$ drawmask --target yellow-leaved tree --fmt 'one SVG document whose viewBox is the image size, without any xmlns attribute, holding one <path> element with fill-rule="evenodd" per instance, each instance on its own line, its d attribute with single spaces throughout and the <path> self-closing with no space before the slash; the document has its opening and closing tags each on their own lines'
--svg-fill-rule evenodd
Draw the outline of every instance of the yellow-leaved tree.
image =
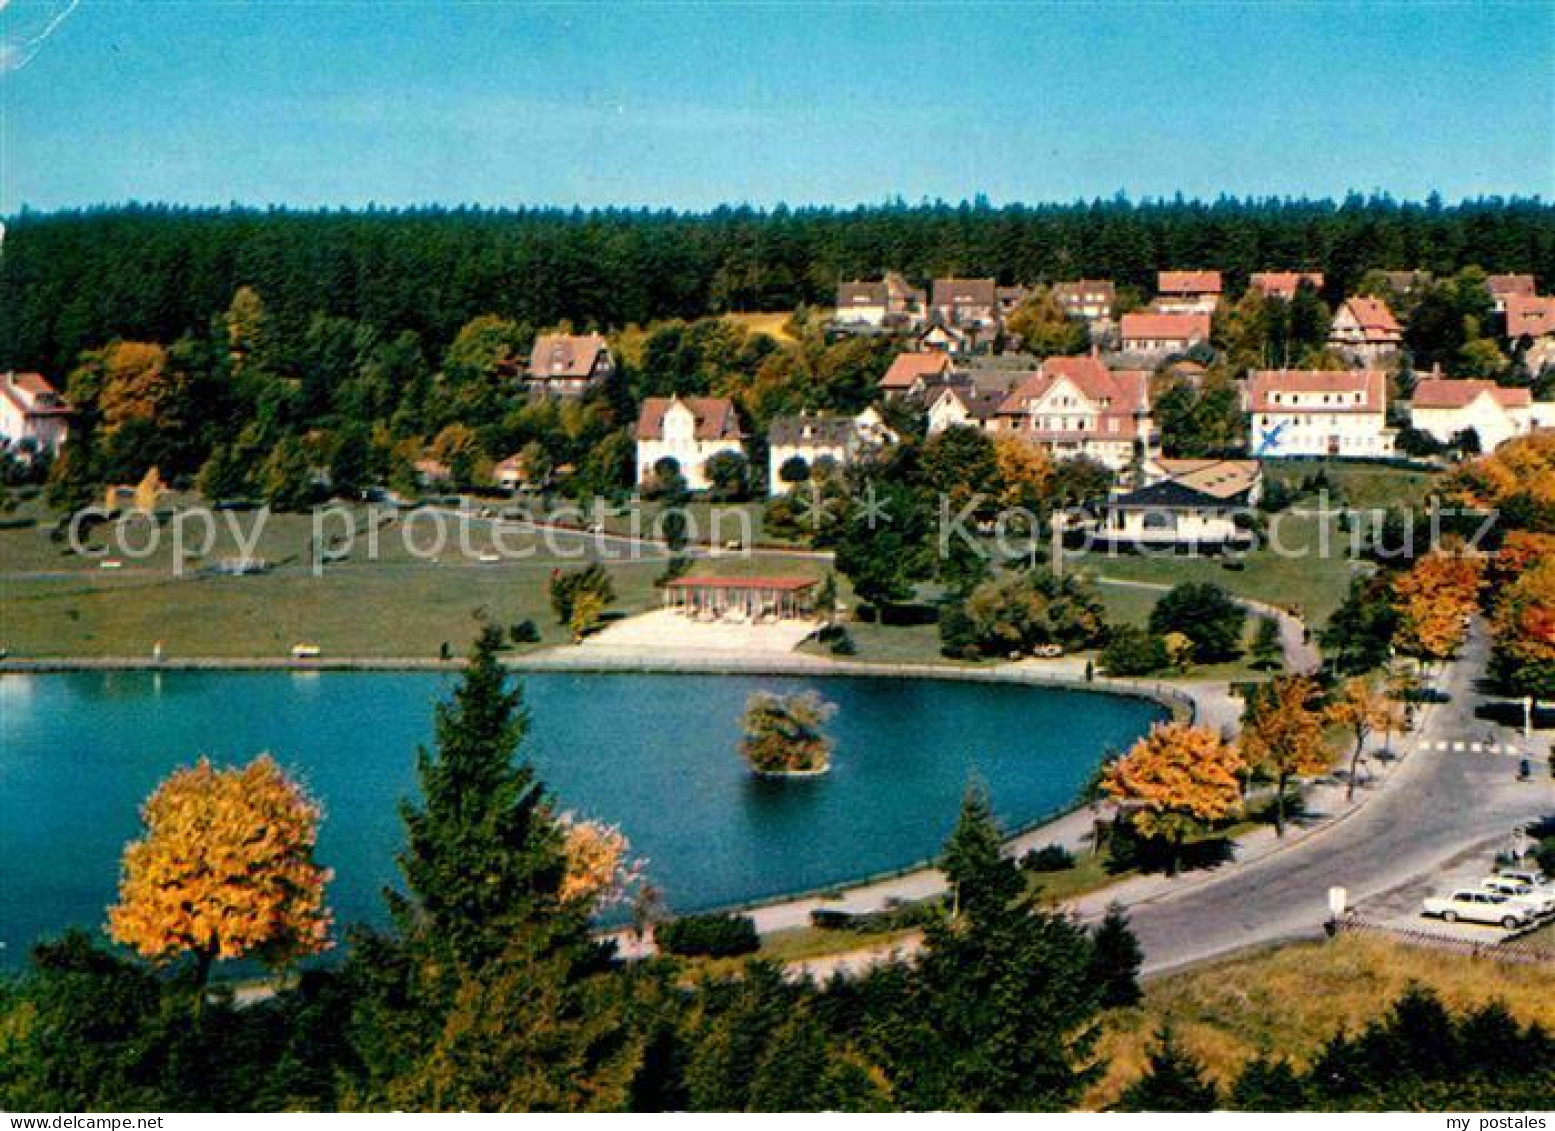
<svg viewBox="0 0 1555 1131">
<path fill-rule="evenodd" d="M 329 947 L 331 918 L 323 899 L 330 872 L 313 861 L 321 808 L 269 755 L 260 755 L 245 766 L 218 770 L 206 759 L 173 773 L 159 785 L 141 809 L 145 835 L 125 847 L 118 901 L 108 912 L 108 931 L 114 940 L 161 964 L 190 953 L 196 959 L 196 984 L 204 986 L 214 960 L 257 956 L 271 966 L 281 966 Z"/>
<path fill-rule="evenodd" d="M 1250 703 L 1251 710 L 1240 737 L 1240 748 L 1247 765 L 1275 780 L 1275 827 L 1278 836 L 1283 836 L 1287 786 L 1291 779 L 1322 773 L 1329 768 L 1331 757 L 1324 736 L 1323 717 L 1316 705 L 1320 692 L 1311 678 L 1297 675 L 1276 679 L 1255 692 Z"/>
<path fill-rule="evenodd" d="M 1178 869 L 1184 840 L 1210 823 L 1231 816 L 1241 804 L 1242 787 L 1239 775 L 1246 767 L 1240 752 L 1210 729 L 1181 723 L 1158 724 L 1120 759 L 1107 768 L 1101 783 L 1104 791 L 1120 805 L 1139 834 L 1164 840 L 1170 849 L 1170 869 L 1174 875 Z"/>
<path fill-rule="evenodd" d="M 1352 745 L 1346 794 L 1347 800 L 1353 799 L 1360 759 L 1367 739 L 1379 730 L 1390 732 L 1399 725 L 1401 717 L 1400 704 L 1390 696 L 1387 687 L 1379 687 L 1367 676 L 1357 676 L 1347 681 L 1327 712 L 1330 722 L 1345 729 L 1351 737 Z"/>
<path fill-rule="evenodd" d="M 1393 583 L 1394 604 L 1401 620 L 1394 642 L 1402 653 L 1416 657 L 1426 666 L 1450 659 L 1464 638 L 1467 619 L 1475 611 L 1483 573 L 1483 562 L 1455 554 L 1437 552 L 1422 558 L 1408 571 L 1400 575 Z"/>
</svg>

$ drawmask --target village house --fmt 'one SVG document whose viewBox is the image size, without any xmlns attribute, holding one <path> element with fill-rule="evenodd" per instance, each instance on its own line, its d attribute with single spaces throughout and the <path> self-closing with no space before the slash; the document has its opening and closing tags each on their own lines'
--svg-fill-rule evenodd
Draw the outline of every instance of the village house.
<svg viewBox="0 0 1555 1131">
<path fill-rule="evenodd" d="M 1214 312 L 1223 292 L 1221 272 L 1215 271 L 1162 271 L 1158 273 L 1157 296 L 1153 306 L 1157 312 L 1165 314 L 1198 314 L 1209 315 Z"/>
<path fill-rule="evenodd" d="M 965 357 L 971 355 L 978 347 L 992 345 L 998 334 L 997 324 L 959 326 L 947 323 L 936 314 L 918 335 L 915 341 L 916 347 L 921 352 L 938 353 L 953 357 Z"/>
<path fill-rule="evenodd" d="M 1121 322 L 1121 348 L 1124 353 L 1137 355 L 1144 358 L 1161 358 L 1186 352 L 1196 345 L 1208 341 L 1211 329 L 1211 317 L 1206 313 L 1169 313 L 1135 312 L 1123 315 Z"/>
<path fill-rule="evenodd" d="M 1530 373 L 1538 374 L 1544 369 L 1555 364 L 1555 296 L 1516 295 L 1507 297 L 1505 315 L 1507 336 L 1515 348 L 1526 341 L 1528 347 L 1522 360 Z"/>
<path fill-rule="evenodd" d="M 1494 311 L 1498 314 L 1506 314 L 1508 299 L 1514 297 L 1528 297 L 1536 295 L 1535 277 L 1530 274 L 1502 274 L 1486 276 L 1486 288 L 1492 298 Z"/>
<path fill-rule="evenodd" d="M 1024 376 L 996 411 L 992 431 L 1014 433 L 1061 459 L 1087 455 L 1117 472 L 1148 456 L 1155 441 L 1150 410 L 1146 371 L 1111 371 L 1096 357 L 1048 357 L 1036 372 Z"/>
<path fill-rule="evenodd" d="M 1051 290 L 1052 296 L 1068 316 L 1082 319 L 1090 323 L 1110 322 L 1116 297 L 1115 285 L 1109 280 L 1096 280 L 1082 279 L 1077 281 L 1056 283 Z"/>
<path fill-rule="evenodd" d="M 662 460 L 672 460 L 676 470 L 691 490 L 707 490 L 711 485 L 705 471 L 707 460 L 724 451 L 744 455 L 743 437 L 732 399 L 725 397 L 648 397 L 642 403 L 636 432 L 637 482 L 640 487 L 653 476 Z"/>
<path fill-rule="evenodd" d="M 953 361 L 946 351 L 926 351 L 922 352 L 904 352 L 897 355 L 879 382 L 878 387 L 886 398 L 920 395 L 924 393 L 929 385 L 943 381 L 953 372 Z"/>
<path fill-rule="evenodd" d="M 1430 286 L 1434 279 L 1433 273 L 1422 268 L 1412 270 L 1390 270 L 1379 272 L 1389 290 L 1399 296 L 1409 296 Z"/>
<path fill-rule="evenodd" d="M 527 383 L 532 390 L 558 396 L 580 396 L 593 386 L 609 378 L 615 371 L 613 356 L 603 335 L 541 334 L 535 339 L 526 373 Z"/>
<path fill-rule="evenodd" d="M 1218 550 L 1250 543 L 1253 535 L 1248 520 L 1262 495 L 1263 483 L 1261 464 L 1256 460 L 1194 459 L 1156 459 L 1146 461 L 1141 470 L 1142 485 L 1131 491 L 1116 494 L 1107 501 L 1098 535 L 1110 544 L 1143 547 L 1172 547 L 1190 550 Z"/>
<path fill-rule="evenodd" d="M 1321 457 L 1384 458 L 1394 455 L 1395 432 L 1387 426 L 1387 374 L 1377 370 L 1318 371 L 1312 370 L 1264 370 L 1253 372 L 1245 388 L 1245 406 L 1250 418 L 1250 445 L 1255 457 Z"/>
<path fill-rule="evenodd" d="M 8 372 L 0 380 L 0 446 L 27 460 L 35 453 L 45 452 L 55 456 L 66 441 L 72 407 L 41 374 Z"/>
<path fill-rule="evenodd" d="M 1001 314 L 999 289 L 994 278 L 963 279 L 955 278 L 943 278 L 933 280 L 931 305 L 933 314 L 947 326 L 963 328 L 991 327 L 998 324 Z"/>
<path fill-rule="evenodd" d="M 1301 283 L 1306 282 L 1315 290 L 1321 290 L 1325 278 L 1322 272 L 1256 272 L 1250 276 L 1250 289 L 1260 292 L 1265 298 L 1279 298 L 1287 302 L 1293 299 Z"/>
<path fill-rule="evenodd" d="M 982 387 L 970 381 L 959 381 L 933 390 L 927 408 L 927 434 L 934 435 L 954 426 L 966 426 L 991 431 L 998 411 L 1008 396 L 1008 389 Z"/>
<path fill-rule="evenodd" d="M 1386 357 L 1397 352 L 1402 346 L 1402 331 L 1390 308 L 1381 298 L 1356 296 L 1345 300 L 1333 317 L 1329 339 L 1330 346 L 1353 363 L 1365 367 L 1373 366 Z"/>
<path fill-rule="evenodd" d="M 802 461 L 807 476 L 822 464 L 829 463 L 839 468 L 847 466 L 865 454 L 897 442 L 897 434 L 887 427 L 876 409 L 870 406 L 855 416 L 815 414 L 806 413 L 773 418 L 768 431 L 769 461 L 769 494 L 776 496 L 790 490 L 794 484 L 783 481 L 783 467 L 792 460 Z"/>
<path fill-rule="evenodd" d="M 911 287 L 899 273 L 887 272 L 881 279 L 844 282 L 838 286 L 833 324 L 841 330 L 911 330 L 921 325 L 925 316 L 926 296 L 922 289 Z"/>
<path fill-rule="evenodd" d="M 1492 451 L 1506 441 L 1529 432 L 1533 426 L 1533 408 L 1530 391 L 1525 388 L 1503 388 L 1488 380 L 1428 378 L 1417 382 L 1410 403 L 1410 423 L 1415 429 L 1427 433 L 1443 444 L 1455 444 L 1471 429 L 1482 451 Z"/>
</svg>

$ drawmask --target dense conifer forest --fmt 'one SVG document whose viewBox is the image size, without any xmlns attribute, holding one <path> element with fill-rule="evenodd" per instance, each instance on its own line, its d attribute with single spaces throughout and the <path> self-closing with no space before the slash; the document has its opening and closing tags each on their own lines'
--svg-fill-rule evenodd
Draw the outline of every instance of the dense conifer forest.
<svg viewBox="0 0 1555 1131">
<path fill-rule="evenodd" d="M 309 211 L 133 205 L 46 214 L 25 212 L 7 221 L 0 289 L 0 365 L 64 374 L 82 352 L 116 337 L 165 342 L 203 331 L 243 284 L 262 294 L 283 338 L 299 336 L 316 313 L 418 335 L 424 347 L 439 354 L 469 318 L 489 311 L 538 327 L 568 320 L 581 328 L 830 303 L 837 280 L 898 269 L 917 279 L 952 273 L 995 275 L 1005 283 L 1101 276 L 1145 290 L 1161 267 L 1220 267 L 1234 293 L 1255 269 L 1302 268 L 1324 271 L 1330 303 L 1371 269 L 1423 268 L 1447 275 L 1472 262 L 1491 272 L 1531 272 L 1546 281 L 1555 276 L 1555 206 L 1536 198 L 1411 203 L 1356 194 L 1344 200 L 1224 199 L 993 206 L 986 202 L 894 204 L 850 209 L 725 207 L 703 215 L 669 211 L 440 208 Z"/>
</svg>

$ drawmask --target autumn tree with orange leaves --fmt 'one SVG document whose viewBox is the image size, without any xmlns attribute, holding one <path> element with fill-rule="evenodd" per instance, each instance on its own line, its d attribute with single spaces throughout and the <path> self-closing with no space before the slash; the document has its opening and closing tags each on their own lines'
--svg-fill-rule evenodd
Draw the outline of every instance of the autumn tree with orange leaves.
<svg viewBox="0 0 1555 1131">
<path fill-rule="evenodd" d="M 108 911 L 110 937 L 157 963 L 167 963 L 186 953 L 196 957 L 196 985 L 204 986 L 214 960 L 256 956 L 275 967 L 327 949 L 331 917 L 324 903 L 324 890 L 331 874 L 313 860 L 321 809 L 268 755 L 261 755 L 245 766 L 218 770 L 203 758 L 194 766 L 177 770 L 159 785 L 141 809 L 145 835 L 125 847 L 118 902 Z"/>
<path fill-rule="evenodd" d="M 1512 694 L 1531 697 L 1534 701 L 1555 699 L 1555 555 L 1534 560 L 1519 576 L 1497 592 L 1492 615 L 1492 626 L 1495 639 L 1494 665 L 1496 673 Z"/>
<path fill-rule="evenodd" d="M 1309 677 L 1297 675 L 1274 680 L 1255 692 L 1250 703 L 1251 712 L 1240 736 L 1240 751 L 1247 766 L 1275 780 L 1275 826 L 1278 837 L 1284 834 L 1286 792 L 1291 779 L 1322 773 L 1330 767 L 1331 755 L 1325 740 L 1322 713 L 1317 707 L 1319 688 Z"/>
<path fill-rule="evenodd" d="M 1119 804 L 1134 827 L 1143 836 L 1162 839 L 1170 848 L 1170 872 L 1178 872 L 1182 846 L 1187 837 L 1234 813 L 1241 803 L 1242 787 L 1239 776 L 1246 766 L 1241 754 L 1209 728 L 1171 723 L 1156 725 L 1121 758 L 1106 769 L 1101 785 L 1104 791 Z"/>
<path fill-rule="evenodd" d="M 1347 800 L 1353 799 L 1360 760 L 1366 743 L 1372 734 L 1385 729 L 1391 731 L 1399 725 L 1399 705 L 1384 688 L 1380 688 L 1365 676 L 1357 676 L 1347 681 L 1327 712 L 1328 721 L 1348 732 L 1352 741 L 1346 796 Z"/>
<path fill-rule="evenodd" d="M 1408 571 L 1399 575 L 1393 582 L 1394 604 L 1401 620 L 1393 643 L 1401 652 L 1416 657 L 1426 666 L 1452 658 L 1464 638 L 1467 619 L 1477 608 L 1478 594 L 1483 575 L 1483 563 L 1478 559 L 1438 552 L 1422 558 Z"/>
</svg>

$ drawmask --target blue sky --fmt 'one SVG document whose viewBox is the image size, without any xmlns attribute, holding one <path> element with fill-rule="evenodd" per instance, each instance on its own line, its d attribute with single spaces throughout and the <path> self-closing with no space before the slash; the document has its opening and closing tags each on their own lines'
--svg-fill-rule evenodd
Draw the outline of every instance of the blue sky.
<svg viewBox="0 0 1555 1131">
<path fill-rule="evenodd" d="M 1555 4 L 1081 3 L 987 5 L 851 4 L 182 3 L 135 0 L 0 0 L 0 212 L 130 199 L 328 205 L 440 203 L 654 204 L 701 209 L 722 202 L 861 203 L 899 196 L 1039 201 L 1102 195 L 1339 194 L 1350 188 L 1422 195 L 1555 194 Z"/>
</svg>

